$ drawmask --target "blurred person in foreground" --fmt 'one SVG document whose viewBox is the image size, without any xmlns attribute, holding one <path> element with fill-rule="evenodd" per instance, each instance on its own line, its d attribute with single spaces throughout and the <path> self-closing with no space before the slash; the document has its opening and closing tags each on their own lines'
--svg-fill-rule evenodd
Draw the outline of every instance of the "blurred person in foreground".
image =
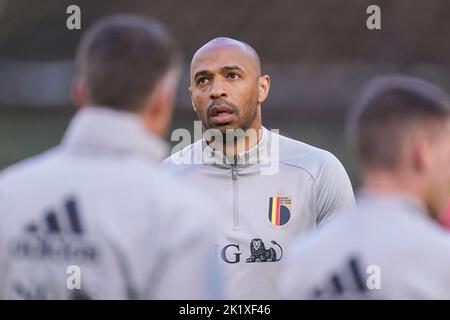
<svg viewBox="0 0 450 320">
<path fill-rule="evenodd" d="M 159 22 L 147 18 L 128 15 L 117 15 L 100 20 L 83 36 L 76 55 L 76 76 L 73 88 L 73 98 L 81 108 L 71 122 L 61 144 L 49 151 L 6 169 L 0 176 L 0 297 L 6 299 L 196 299 L 215 298 L 217 292 L 211 280 L 214 276 L 212 229 L 206 212 L 207 206 L 197 204 L 193 195 L 161 174 L 156 166 L 167 150 L 163 140 L 170 122 L 180 66 L 180 54 L 170 35 Z"/>
<path fill-rule="evenodd" d="M 450 299 L 450 239 L 448 233 L 437 221 L 446 208 L 450 183 L 450 102 L 447 94 L 427 82 L 403 76 L 392 75 L 376 78 L 364 88 L 350 111 L 348 124 L 350 141 L 360 161 L 362 172 L 363 186 L 357 197 L 356 207 L 341 214 L 317 235 L 310 235 L 298 240 L 293 247 L 282 274 L 281 286 L 284 298 L 296 299 L 331 298 L 433 299 Z"/>
<path fill-rule="evenodd" d="M 203 138 L 179 151 L 164 161 L 164 166 L 173 175 L 187 180 L 205 191 L 205 196 L 213 200 L 215 205 L 214 218 L 219 221 L 221 237 L 217 246 L 217 255 L 225 272 L 225 286 L 229 298 L 240 299 L 273 299 L 278 297 L 276 284 L 280 274 L 280 267 L 287 246 L 293 238 L 309 230 L 316 230 L 332 218 L 335 212 L 353 205 L 354 199 L 352 187 L 346 171 L 338 159 L 329 152 L 280 135 L 262 126 L 262 105 L 268 96 L 270 87 L 270 77 L 262 73 L 259 56 L 251 46 L 241 41 L 223 37 L 211 40 L 197 51 L 191 61 L 190 76 L 191 84 L 189 90 L 194 109 L 204 128 Z"/>
</svg>

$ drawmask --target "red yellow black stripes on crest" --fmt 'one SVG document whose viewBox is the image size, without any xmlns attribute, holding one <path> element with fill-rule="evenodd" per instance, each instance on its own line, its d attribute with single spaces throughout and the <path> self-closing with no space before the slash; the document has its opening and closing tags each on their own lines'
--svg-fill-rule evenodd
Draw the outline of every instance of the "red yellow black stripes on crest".
<svg viewBox="0 0 450 320">
<path fill-rule="evenodd" d="M 272 224 L 276 226 L 280 226 L 280 197 L 271 197 L 269 200 L 269 219 Z"/>
</svg>

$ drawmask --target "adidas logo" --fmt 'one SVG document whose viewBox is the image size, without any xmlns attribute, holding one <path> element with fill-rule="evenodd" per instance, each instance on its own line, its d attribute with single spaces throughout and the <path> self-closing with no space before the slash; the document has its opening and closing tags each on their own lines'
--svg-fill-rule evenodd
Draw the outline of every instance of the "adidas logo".
<svg viewBox="0 0 450 320">
<path fill-rule="evenodd" d="M 64 208 L 65 209 L 64 213 L 58 216 L 56 212 L 52 210 L 50 210 L 45 214 L 42 225 L 39 225 L 35 223 L 31 223 L 26 226 L 26 232 L 31 233 L 36 233 L 40 231 L 46 233 L 54 234 L 63 233 L 71 233 L 81 235 L 83 231 L 81 224 L 79 212 L 77 207 L 76 202 L 73 198 L 70 198 L 65 201 Z"/>
<path fill-rule="evenodd" d="M 19 237 L 12 240 L 9 246 L 11 257 L 19 259 L 46 260 L 44 259 L 54 260 L 62 262 L 72 261 L 81 262 L 96 262 L 98 259 L 98 251 L 96 246 L 89 242 L 84 237 L 85 233 L 83 229 L 80 212 L 75 199 L 71 197 L 64 201 L 63 210 L 60 212 L 50 210 L 44 213 L 43 218 L 36 222 L 32 222 L 26 225 L 23 233 Z"/>
</svg>

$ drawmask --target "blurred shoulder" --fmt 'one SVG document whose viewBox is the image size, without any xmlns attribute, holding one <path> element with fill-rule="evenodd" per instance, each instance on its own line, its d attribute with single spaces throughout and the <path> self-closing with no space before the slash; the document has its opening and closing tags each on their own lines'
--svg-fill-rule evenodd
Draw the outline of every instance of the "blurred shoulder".
<svg viewBox="0 0 450 320">
<path fill-rule="evenodd" d="M 202 141 L 201 139 L 197 141 L 172 154 L 161 162 L 160 167 L 164 170 L 166 174 L 171 176 L 176 175 L 183 172 L 193 168 L 195 164 L 196 165 L 201 165 L 203 162 L 203 150 Z"/>
</svg>

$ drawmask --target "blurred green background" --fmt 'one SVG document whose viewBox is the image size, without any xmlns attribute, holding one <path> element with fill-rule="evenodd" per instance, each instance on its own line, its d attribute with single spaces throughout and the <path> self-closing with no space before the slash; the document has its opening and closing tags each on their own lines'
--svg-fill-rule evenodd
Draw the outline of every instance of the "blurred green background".
<svg viewBox="0 0 450 320">
<path fill-rule="evenodd" d="M 72 59 L 80 37 L 87 27 L 100 18 L 113 13 L 131 13 L 152 16 L 166 24 L 180 44 L 185 54 L 185 70 L 179 88 L 173 128 L 186 128 L 192 132 L 195 118 L 187 93 L 189 83 L 187 71 L 191 55 L 203 44 L 216 36 L 227 36 L 248 42 L 257 50 L 261 57 L 264 71 L 272 76 L 272 86 L 268 101 L 263 106 L 263 122 L 266 127 L 279 129 L 282 134 L 331 151 L 344 163 L 355 186 L 359 183 L 355 161 L 345 144 L 344 133 L 345 114 L 352 97 L 365 82 L 376 75 L 394 72 L 419 76 L 449 90 L 450 42 L 447 37 L 450 26 L 450 2 L 442 0 L 406 0 L 382 1 L 350 0 L 346 1 L 326 0 L 309 1 L 295 0 L 268 1 L 264 0 L 228 0 L 78 1 L 54 0 L 41 1 L 21 0 L 0 0 L 0 170 L 13 163 L 58 144 L 71 117 L 76 109 L 71 103 L 69 91 L 72 75 Z M 381 9 L 382 30 L 368 30 L 366 26 L 367 6 L 377 4 Z M 68 30 L 66 26 L 66 8 L 74 3 L 81 8 L 81 30 Z"/>
</svg>

